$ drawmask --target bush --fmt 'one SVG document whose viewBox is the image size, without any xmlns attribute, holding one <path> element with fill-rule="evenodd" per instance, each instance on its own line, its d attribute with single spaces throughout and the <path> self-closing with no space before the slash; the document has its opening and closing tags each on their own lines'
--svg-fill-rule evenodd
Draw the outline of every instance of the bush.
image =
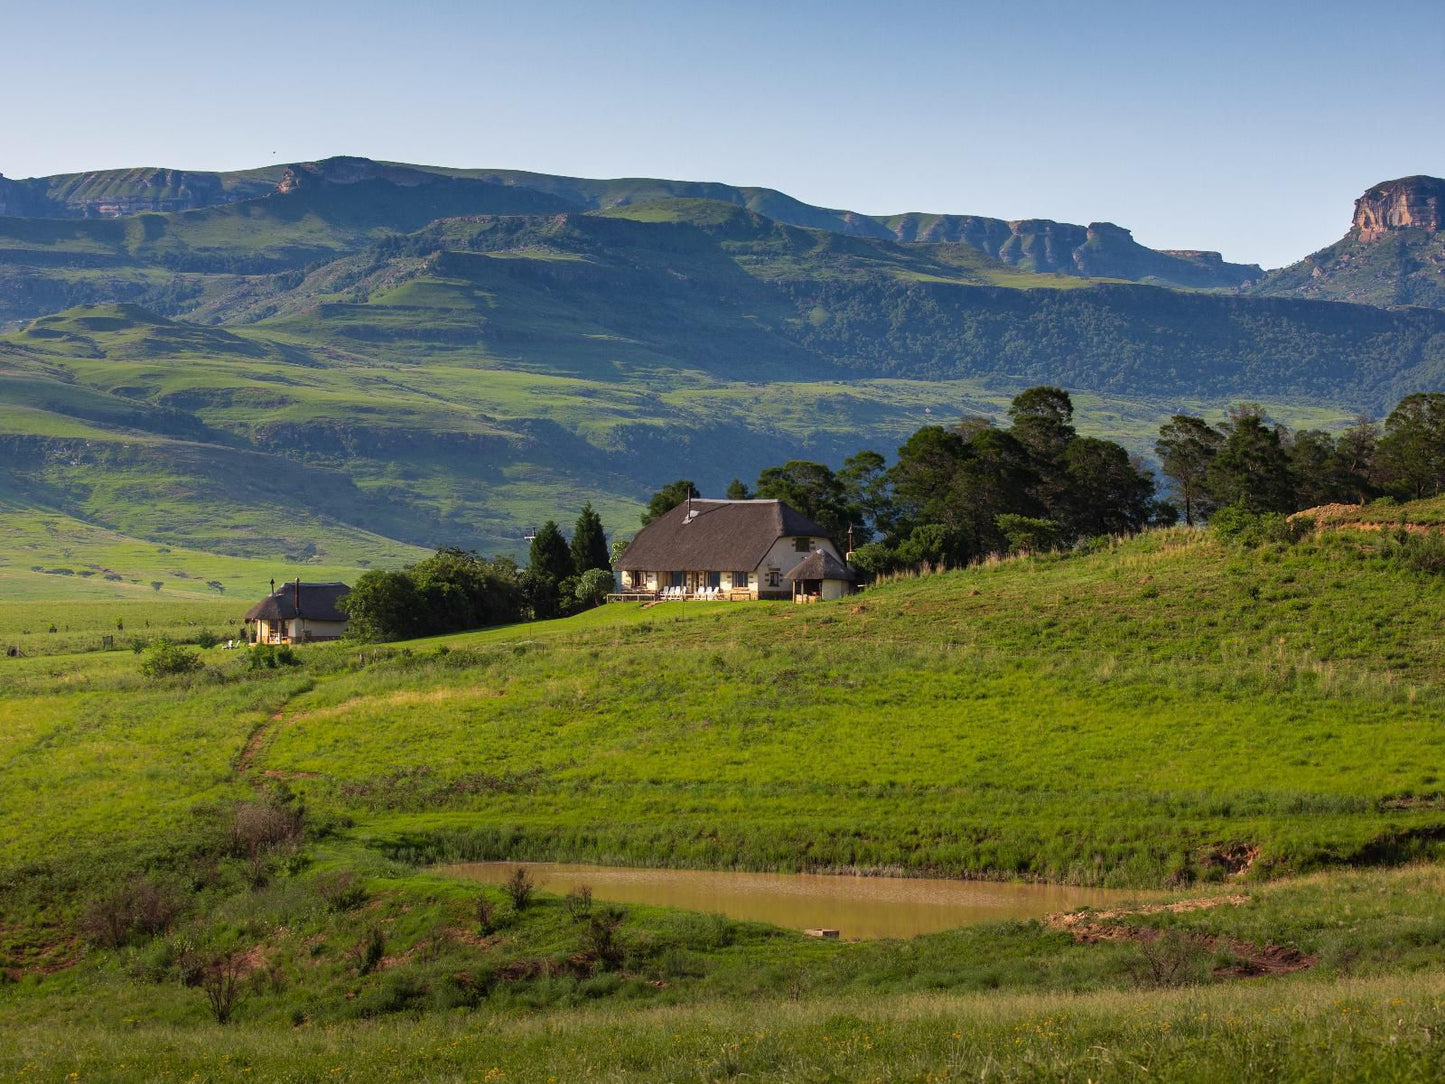
<svg viewBox="0 0 1445 1084">
<path fill-rule="evenodd" d="M 366 937 L 356 950 L 356 955 L 358 959 L 358 967 L 360 974 L 365 975 L 375 970 L 382 960 L 385 954 L 385 936 L 380 926 L 374 925 L 368 929 Z"/>
<path fill-rule="evenodd" d="M 524 911 L 530 904 L 535 887 L 533 880 L 524 867 L 517 867 L 514 872 L 502 886 L 512 903 L 514 908 L 518 913 Z"/>
<path fill-rule="evenodd" d="M 590 916 L 582 938 L 584 951 L 594 958 L 603 970 L 614 970 L 622 963 L 625 952 L 618 930 L 625 914 L 621 909 L 608 907 Z"/>
<path fill-rule="evenodd" d="M 201 668 L 202 662 L 198 654 L 166 639 L 158 639 L 148 650 L 142 660 L 140 669 L 143 675 L 153 678 L 190 673 Z"/>
<path fill-rule="evenodd" d="M 587 885 L 579 885 L 578 887 L 568 892 L 564 901 L 570 916 L 574 921 L 578 921 L 590 915 L 592 903 L 592 888 Z"/>
<path fill-rule="evenodd" d="M 483 894 L 478 896 L 475 902 L 475 914 L 479 936 L 486 936 L 493 932 L 495 925 L 495 904 Z"/>
<path fill-rule="evenodd" d="M 1211 518 L 1210 527 L 1216 536 L 1227 543 L 1252 548 L 1269 543 L 1293 544 L 1313 532 L 1315 525 L 1313 520 L 1306 518 L 1291 520 L 1280 513 L 1255 513 L 1238 503 L 1217 510 Z"/>
<path fill-rule="evenodd" d="M 1206 947 L 1178 930 L 1164 930 L 1155 940 L 1140 942 L 1140 956 L 1131 966 L 1136 982 L 1141 986 L 1172 987 L 1199 984 L 1207 980 L 1212 955 Z"/>
<path fill-rule="evenodd" d="M 278 669 L 284 666 L 300 665 L 300 660 L 290 645 L 258 644 L 247 653 L 247 669 L 251 671 L 266 669 Z"/>
<path fill-rule="evenodd" d="M 994 517 L 996 525 L 1005 538 L 1010 552 L 1029 554 L 1044 552 L 1057 546 L 1060 539 L 1060 525 L 1053 520 L 1036 518 L 1015 514 L 1000 514 Z"/>
<path fill-rule="evenodd" d="M 576 599 L 585 606 L 596 606 L 603 602 L 607 594 L 614 590 L 615 582 L 613 573 L 608 569 L 594 568 L 588 570 L 577 577 L 574 591 Z"/>
<path fill-rule="evenodd" d="M 349 911 L 361 905 L 367 898 L 367 890 L 352 871 L 339 871 L 318 878 L 315 883 L 316 891 L 330 911 L 339 912 Z"/>
<path fill-rule="evenodd" d="M 243 981 L 247 968 L 247 962 L 244 954 L 236 951 L 216 955 L 201 969 L 199 984 L 206 996 L 208 1004 L 217 1023 L 223 1026 L 229 1022 L 244 993 Z"/>
<path fill-rule="evenodd" d="M 193 640 L 194 644 L 199 647 L 206 650 L 214 648 L 219 642 L 219 638 L 211 630 L 202 628 L 195 636 Z"/>
</svg>

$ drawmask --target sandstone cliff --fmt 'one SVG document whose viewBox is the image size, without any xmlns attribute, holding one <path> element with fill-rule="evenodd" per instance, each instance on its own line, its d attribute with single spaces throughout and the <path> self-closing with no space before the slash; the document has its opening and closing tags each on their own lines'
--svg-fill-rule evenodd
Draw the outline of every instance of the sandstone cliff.
<svg viewBox="0 0 1445 1084">
<path fill-rule="evenodd" d="M 1445 214 L 1445 180 L 1426 176 L 1415 176 L 1377 184 L 1356 200 L 1353 227 L 1362 242 L 1376 241 L 1390 231 L 1405 229 L 1421 229 L 1435 233 L 1442 228 L 1442 218 Z"/>
<path fill-rule="evenodd" d="M 1299 262 L 1270 273 L 1257 287 L 1258 293 L 1391 306 L 1406 305 L 1445 308 L 1445 188 L 1445 180 L 1427 176 L 1414 176 L 1375 184 L 1356 201 L 1350 230 L 1342 239 Z"/>
</svg>

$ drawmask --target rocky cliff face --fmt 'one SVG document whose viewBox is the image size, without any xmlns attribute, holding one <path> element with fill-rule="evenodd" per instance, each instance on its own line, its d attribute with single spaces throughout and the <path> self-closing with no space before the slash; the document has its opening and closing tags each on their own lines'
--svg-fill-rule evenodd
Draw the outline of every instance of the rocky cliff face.
<svg viewBox="0 0 1445 1084">
<path fill-rule="evenodd" d="M 1352 228 L 1342 239 L 1297 263 L 1269 273 L 1257 286 L 1258 293 L 1389 306 L 1407 305 L 1445 309 L 1445 179 L 1415 176 L 1376 184 L 1356 201 Z"/>
<path fill-rule="evenodd" d="M 1152 250 L 1135 242 L 1129 230 L 1111 223 L 1092 223 L 1087 226 L 1046 220 L 1007 221 L 975 216 L 905 214 L 882 220 L 898 241 L 966 244 L 1012 266 L 1040 272 L 1149 281 L 1195 287 L 1233 287 L 1260 278 L 1264 271 L 1257 266 L 1226 263 L 1218 252 L 1185 250 L 1171 251 Z"/>
<path fill-rule="evenodd" d="M 1362 242 L 1373 242 L 1394 230 L 1417 229 L 1440 232 L 1445 211 L 1445 180 L 1426 176 L 1415 176 L 1377 184 L 1356 201 L 1353 228 Z"/>
</svg>

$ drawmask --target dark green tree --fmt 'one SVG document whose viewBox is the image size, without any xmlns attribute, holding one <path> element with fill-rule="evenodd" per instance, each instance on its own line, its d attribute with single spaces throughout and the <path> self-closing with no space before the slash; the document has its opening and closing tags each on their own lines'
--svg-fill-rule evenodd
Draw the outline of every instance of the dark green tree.
<svg viewBox="0 0 1445 1084">
<path fill-rule="evenodd" d="M 1164 474 L 1174 481 L 1183 503 L 1185 523 L 1191 525 L 1207 517 L 1213 506 L 1208 487 L 1209 468 L 1224 442 L 1224 435 L 1200 418 L 1188 415 L 1176 414 L 1160 428 L 1155 447 Z"/>
<path fill-rule="evenodd" d="M 1067 526 L 1077 517 L 1071 502 L 1070 481 L 1064 460 L 1067 449 L 1076 438 L 1076 432 L 1072 424 L 1073 410 L 1070 396 L 1063 388 L 1041 386 L 1028 389 L 1014 398 L 1009 409 L 1011 423 L 1010 434 L 1028 451 L 1035 477 L 1031 494 L 1047 516 Z"/>
<path fill-rule="evenodd" d="M 770 467 L 760 472 L 755 492 L 759 498 L 780 500 L 815 521 L 836 540 L 845 539 L 848 525 L 862 522 L 862 511 L 849 505 L 843 485 L 831 469 L 823 464 L 810 461 L 792 460 L 779 467 Z"/>
<path fill-rule="evenodd" d="M 1258 406 L 1247 404 L 1231 410 L 1231 418 L 1225 428 L 1225 439 L 1209 468 L 1208 483 L 1210 494 L 1219 505 L 1238 505 L 1251 512 L 1287 512 L 1295 510 L 1295 488 L 1288 457 L 1278 428 L 1271 426 Z"/>
<path fill-rule="evenodd" d="M 369 570 L 359 577 L 349 593 L 339 600 L 338 606 L 348 617 L 348 632 L 355 637 L 366 640 L 385 640 L 406 638 L 415 634 L 421 613 L 420 602 L 414 582 L 406 571 Z"/>
<path fill-rule="evenodd" d="M 641 522 L 645 526 L 684 502 L 689 498 L 700 498 L 701 494 L 691 480 L 678 480 L 667 485 L 653 495 L 641 518 Z"/>
<path fill-rule="evenodd" d="M 1437 495 L 1445 490 L 1445 393 L 1417 393 L 1405 397 L 1386 418 L 1383 436 L 1378 443 L 1378 463 L 1382 477 L 1401 497 L 1418 499 Z"/>
<path fill-rule="evenodd" d="M 578 576 L 593 569 L 611 570 L 611 564 L 607 541 L 600 517 L 588 501 L 584 506 L 576 523 L 570 546 L 573 569 Z"/>
<path fill-rule="evenodd" d="M 752 495 L 745 483 L 738 478 L 734 477 L 726 489 L 725 495 L 728 500 L 745 500 L 750 499 Z"/>
<path fill-rule="evenodd" d="M 895 515 L 886 459 L 881 454 L 870 450 L 863 450 L 846 459 L 836 476 L 843 488 L 845 503 L 860 512 L 860 522 L 855 524 L 854 541 L 855 547 L 868 543 L 870 539 L 888 535 L 892 529 Z"/>
<path fill-rule="evenodd" d="M 549 520 L 539 528 L 530 545 L 529 571 L 549 579 L 556 585 L 574 573 L 571 551 L 557 524 Z"/>
<path fill-rule="evenodd" d="M 1362 503 L 1376 493 L 1377 457 L 1379 430 L 1373 419 L 1361 414 L 1351 426 L 1342 432 L 1336 442 L 1339 477 L 1350 493 L 1348 500 Z"/>
<path fill-rule="evenodd" d="M 1068 445 L 1064 455 L 1069 498 L 1072 515 L 1066 534 L 1075 538 L 1138 532 L 1148 523 L 1153 506 L 1154 483 L 1151 475 L 1129 456 L 1124 448 L 1114 442 L 1078 436 Z"/>
</svg>

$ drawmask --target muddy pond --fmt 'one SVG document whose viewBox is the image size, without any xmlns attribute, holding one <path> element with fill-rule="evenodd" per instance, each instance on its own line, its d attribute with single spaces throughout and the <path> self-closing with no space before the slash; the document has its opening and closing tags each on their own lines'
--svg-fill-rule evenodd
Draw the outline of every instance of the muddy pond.
<svg viewBox="0 0 1445 1084">
<path fill-rule="evenodd" d="M 837 929 L 844 940 L 909 937 L 970 924 L 1037 918 L 1052 912 L 1088 906 L 1101 907 L 1139 898 L 1139 892 L 1052 885 L 930 879 L 658 869 L 529 862 L 485 862 L 441 865 L 434 872 L 494 884 L 503 883 L 519 865 L 527 869 L 540 890 L 561 895 L 583 884 L 591 887 L 595 899 L 720 913 L 734 919 L 761 921 L 792 929 Z"/>
</svg>

